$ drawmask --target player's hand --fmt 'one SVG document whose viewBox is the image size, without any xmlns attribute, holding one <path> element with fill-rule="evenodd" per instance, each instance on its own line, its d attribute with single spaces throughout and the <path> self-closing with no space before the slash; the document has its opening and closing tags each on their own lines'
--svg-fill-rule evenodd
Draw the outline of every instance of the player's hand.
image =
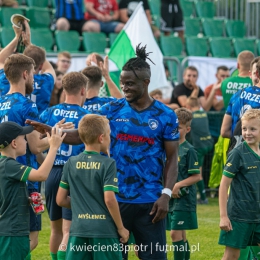
<svg viewBox="0 0 260 260">
<path fill-rule="evenodd" d="M 64 139 L 66 135 L 67 134 L 62 132 L 63 128 L 58 128 L 60 127 L 56 126 L 52 128 L 52 131 L 51 136 L 47 131 L 47 135 L 48 141 L 50 145 L 50 147 L 57 149 L 59 148 Z"/>
<path fill-rule="evenodd" d="M 126 243 L 128 241 L 129 237 L 129 231 L 123 227 L 124 228 L 118 229 L 118 232 L 120 236 L 120 242 L 122 243 Z"/>
<path fill-rule="evenodd" d="M 99 64 L 99 68 L 101 69 L 103 77 L 106 79 L 109 77 L 110 77 L 109 72 L 109 67 L 108 56 L 105 56 L 104 61 L 105 62 L 100 62 Z"/>
<path fill-rule="evenodd" d="M 24 45 L 27 46 L 31 45 L 31 33 L 29 24 L 27 20 L 24 20 L 25 31 L 22 32 L 22 36 Z"/>
<path fill-rule="evenodd" d="M 22 29 L 23 29 L 21 25 L 20 28 L 18 28 L 13 25 L 12 27 L 15 33 L 16 40 L 17 39 L 19 39 L 22 34 Z"/>
<path fill-rule="evenodd" d="M 172 193 L 172 197 L 175 198 L 180 198 L 179 194 L 180 188 L 181 187 L 178 187 L 177 183 L 176 183 L 173 188 Z"/>
<path fill-rule="evenodd" d="M 220 219 L 220 223 L 219 225 L 221 230 L 223 230 L 227 232 L 231 230 L 233 230 L 232 227 L 230 220 L 227 216 L 225 217 L 221 217 Z"/>
<path fill-rule="evenodd" d="M 168 212 L 169 206 L 168 204 L 169 202 L 170 197 L 166 194 L 162 194 L 159 199 L 155 202 L 151 211 L 150 214 L 151 215 L 155 214 L 155 216 L 152 221 L 152 223 L 155 223 L 165 218 Z"/>
<path fill-rule="evenodd" d="M 35 128 L 33 129 L 37 131 L 46 137 L 46 133 L 48 132 L 50 134 L 52 130 L 52 127 L 46 124 L 41 123 L 33 120 L 27 119 L 26 119 L 25 123 L 33 126 Z"/>
<path fill-rule="evenodd" d="M 74 124 L 71 122 L 66 122 L 65 124 L 65 120 L 67 119 L 64 118 L 61 120 L 57 123 L 56 122 L 56 126 L 57 126 L 64 129 L 75 129 L 75 124 Z"/>
</svg>

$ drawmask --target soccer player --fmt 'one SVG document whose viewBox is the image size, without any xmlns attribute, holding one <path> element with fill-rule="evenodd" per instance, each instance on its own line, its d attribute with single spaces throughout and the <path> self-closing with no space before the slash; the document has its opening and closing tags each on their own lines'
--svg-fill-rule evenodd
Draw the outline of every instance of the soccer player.
<svg viewBox="0 0 260 260">
<path fill-rule="evenodd" d="M 150 66 L 146 61 L 149 54 L 146 53 L 146 47 L 136 47 L 136 53 L 137 57 L 129 60 L 123 67 L 120 78 L 122 89 L 126 98 L 108 103 L 101 108 L 101 114 L 106 115 L 110 122 L 111 132 L 111 145 L 110 149 L 111 155 L 116 161 L 119 191 L 117 197 L 124 226 L 130 231 L 133 232 L 137 246 L 143 245 L 143 250 L 138 252 L 139 258 L 144 260 L 153 258 L 166 260 L 166 254 L 165 250 L 158 251 L 158 246 L 162 248 L 166 245 L 165 222 L 165 217 L 168 211 L 168 204 L 170 199 L 173 186 L 177 178 L 177 174 L 178 142 L 179 138 L 178 127 L 178 120 L 174 111 L 158 101 L 151 98 L 148 93 L 148 88 L 150 81 L 151 73 Z M 77 130 L 67 132 L 66 143 L 76 144 L 81 142 Z M 34 125 L 35 129 L 41 132 L 45 129 L 49 131 L 50 127 L 39 123 L 28 120 L 27 122 Z M 164 189 L 162 185 L 162 179 L 164 179 Z"/>
<path fill-rule="evenodd" d="M 127 242 L 129 235 L 129 231 L 124 228 L 120 214 L 119 207 L 114 193 L 118 191 L 115 160 L 101 155 L 100 152 L 105 152 L 109 149 L 110 141 L 110 132 L 109 121 L 104 117 L 92 114 L 84 116 L 79 123 L 79 135 L 85 145 L 85 151 L 77 156 L 71 157 L 64 166 L 62 178 L 57 196 L 57 202 L 60 206 L 72 208 L 72 222 L 69 240 L 69 246 L 67 250 L 67 259 L 73 260 L 76 259 L 84 259 L 121 260 L 121 254 L 119 248 L 118 234 L 121 236 L 120 241 L 123 243 Z M 79 245 L 85 245 L 88 249 L 82 252 L 77 252 L 69 248 Z M 105 250 L 98 249 L 99 247 L 105 248 Z M 68 196 L 69 192 L 71 197 Z"/>
<path fill-rule="evenodd" d="M 20 30 L 22 29 L 14 28 L 16 34 L 14 38 L 11 43 L 6 46 L 0 53 L 0 89 L 1 95 L 6 94 L 10 88 L 10 84 L 3 70 L 4 66 L 4 62 L 6 58 L 10 56 L 14 51 L 18 43 L 19 36 L 23 33 L 24 39 L 24 43 L 26 47 L 23 54 L 33 59 L 35 63 L 34 73 L 33 90 L 29 97 L 37 106 L 39 113 L 45 110 L 49 105 L 50 100 L 52 91 L 55 83 L 56 77 L 55 71 L 51 65 L 46 59 L 46 55 L 45 50 L 41 48 L 31 44 L 30 39 L 30 28 L 27 21 L 25 19 L 24 23 L 26 28 L 26 34 Z"/>
<path fill-rule="evenodd" d="M 198 157 L 198 161 L 200 172 L 200 179 L 197 185 L 199 190 L 200 196 L 200 200 L 198 200 L 198 204 L 208 204 L 208 200 L 206 196 L 203 177 L 202 172 L 202 168 L 204 160 L 205 155 L 213 149 L 214 142 L 209 130 L 209 124 L 207 114 L 205 111 L 201 111 L 200 108 L 199 103 L 197 98 L 189 97 L 185 106 L 192 111 L 193 117 L 191 123 L 191 142 L 195 149 L 197 153 Z"/>
<path fill-rule="evenodd" d="M 26 180 L 35 181 L 43 181 L 47 179 L 57 151 L 62 141 L 66 134 L 61 135 L 62 131 L 58 127 L 53 128 L 51 138 L 48 133 L 48 141 L 50 145 L 49 152 L 44 162 L 38 170 L 20 163 L 15 160 L 19 156 L 25 155 L 26 151 L 26 142 L 25 137 L 31 134 L 34 129 L 30 126 L 23 127 L 13 122 L 4 122 L 0 124 L 0 150 L 1 154 L 0 159 L 0 213 L 1 217 L 0 226 L 0 242 L 1 246 L 0 255 L 0 259 L 11 260 L 18 260 L 27 259 L 26 256 L 30 253 L 29 230 L 29 206 L 28 195 L 26 185 Z"/>
<path fill-rule="evenodd" d="M 251 245 L 260 245 L 260 219 L 259 215 L 260 209 L 259 205 L 260 193 L 260 173 L 259 169 L 260 165 L 260 151 L 259 147 L 260 139 L 260 109 L 250 109 L 244 113 L 241 119 L 242 125 L 242 134 L 245 141 L 233 149 L 230 153 L 225 166 L 219 190 L 220 222 L 220 226 L 221 230 L 219 240 L 219 244 L 226 246 L 223 258 L 223 260 L 233 259 L 235 260 L 239 258 L 240 253 L 240 249 L 245 248 Z M 230 186 L 230 193 L 228 198 L 228 190 Z"/>
<path fill-rule="evenodd" d="M 196 210 L 196 188 L 195 184 L 200 180 L 200 173 L 197 155 L 193 146 L 186 141 L 186 134 L 190 132 L 191 128 L 192 112 L 185 108 L 180 108 L 175 110 L 179 121 L 180 145 L 178 155 L 178 179 L 172 190 L 172 195 L 173 199 L 170 200 L 170 206 L 173 210 L 169 214 L 171 217 L 171 228 L 170 226 L 172 242 L 174 249 L 174 259 L 181 259 L 190 260 L 190 255 L 189 244 L 186 238 L 186 230 L 198 229 Z M 183 188 L 187 189 L 186 194 L 180 194 Z"/>
<path fill-rule="evenodd" d="M 54 164 L 49 176 L 45 183 L 45 188 L 46 204 L 48 211 L 51 224 L 50 249 L 52 259 L 65 259 L 66 253 L 64 245 L 67 245 L 71 220 L 71 210 L 59 207 L 56 202 L 56 197 L 62 173 L 63 167 L 70 157 L 77 155 L 84 150 L 84 145 L 74 145 L 62 144 L 59 150 L 58 150 Z M 88 79 L 80 72 L 70 72 L 63 77 L 62 81 L 63 89 L 65 93 L 65 102 L 49 108 L 44 111 L 40 116 L 40 120 L 44 123 L 54 126 L 65 117 L 66 122 L 73 122 L 76 128 L 78 127 L 78 123 L 82 117 L 90 112 L 81 107 L 85 100 L 87 83 Z"/>
</svg>

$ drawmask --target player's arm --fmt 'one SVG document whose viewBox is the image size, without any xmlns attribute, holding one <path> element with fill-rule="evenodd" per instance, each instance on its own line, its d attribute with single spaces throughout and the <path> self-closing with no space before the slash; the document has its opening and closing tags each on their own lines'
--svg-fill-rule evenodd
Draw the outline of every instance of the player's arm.
<svg viewBox="0 0 260 260">
<path fill-rule="evenodd" d="M 221 136 L 225 138 L 231 138 L 231 131 L 232 121 L 232 117 L 230 115 L 226 114 L 225 113 L 223 120 L 221 128 Z"/>
<path fill-rule="evenodd" d="M 68 196 L 69 191 L 67 190 L 69 189 L 66 189 L 60 186 L 57 193 L 56 199 L 56 203 L 61 207 L 69 208 L 70 210 L 71 206 L 71 201 L 70 196 Z"/>
<path fill-rule="evenodd" d="M 109 72 L 109 67 L 108 56 L 106 56 L 104 60 L 104 63 L 100 62 L 99 66 L 102 72 L 102 74 L 105 79 L 109 90 L 111 95 L 112 96 L 119 99 L 123 97 L 123 95 L 118 88 L 111 78 Z"/>
<path fill-rule="evenodd" d="M 14 38 L 6 47 L 1 50 L 0 55 L 0 69 L 3 69 L 4 67 L 4 63 L 7 58 L 12 54 L 15 52 L 19 39 L 22 33 L 22 28 L 19 28 L 13 27 L 15 33 L 15 37 Z"/>
<path fill-rule="evenodd" d="M 120 236 L 121 236 L 120 241 L 120 242 L 125 243 L 128 241 L 129 235 L 129 231 L 126 229 L 124 227 L 120 213 L 118 203 L 116 199 L 114 191 L 105 191 L 104 194 L 104 200 L 109 212 L 113 219 L 117 228 L 117 230 Z"/>
<path fill-rule="evenodd" d="M 52 135 L 47 134 L 47 138 L 50 146 L 48 153 L 44 161 L 38 170 L 34 169 L 32 169 L 28 177 L 29 182 L 30 181 L 44 181 L 47 179 L 50 172 L 53 166 L 57 151 L 61 144 L 65 136 L 59 127 L 56 127 L 52 129 Z"/>
<path fill-rule="evenodd" d="M 40 134 L 36 131 L 35 130 L 31 133 L 26 135 L 26 137 L 30 151 L 34 154 L 38 154 L 48 149 L 49 147 L 49 145 L 48 138 L 46 138 L 40 139 Z"/>
<path fill-rule="evenodd" d="M 178 174 L 178 150 L 179 142 L 177 141 L 164 141 L 164 145 L 166 153 L 166 162 L 164 172 L 164 188 L 168 188 L 171 192 L 173 187 L 176 182 Z M 156 214 L 152 221 L 154 223 L 164 218 L 168 212 L 168 203 L 171 197 L 167 194 L 162 194 L 159 199 L 155 202 L 151 212 L 150 213 L 151 215 L 155 213 L 156 211 Z"/>
<path fill-rule="evenodd" d="M 41 72 L 42 73 L 48 73 L 52 75 L 54 79 L 54 84 L 56 81 L 56 74 L 54 69 L 48 60 L 45 60 L 42 67 Z"/>
<path fill-rule="evenodd" d="M 224 175 L 222 175 L 222 177 L 219 189 L 219 201 L 220 219 L 220 228 L 223 230 L 228 231 L 232 230 L 232 227 L 230 221 L 228 217 L 227 210 L 228 191 L 228 190 L 232 181 L 232 178 L 230 178 Z"/>
</svg>

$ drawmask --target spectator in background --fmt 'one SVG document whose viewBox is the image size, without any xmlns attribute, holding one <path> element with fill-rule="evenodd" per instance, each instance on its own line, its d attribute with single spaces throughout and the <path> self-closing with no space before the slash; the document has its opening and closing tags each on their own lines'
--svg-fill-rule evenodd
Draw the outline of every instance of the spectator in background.
<svg viewBox="0 0 260 260">
<path fill-rule="evenodd" d="M 217 111 L 223 110 L 224 106 L 222 93 L 220 88 L 221 86 L 222 81 L 229 77 L 230 75 L 228 67 L 224 66 L 220 66 L 217 68 L 217 72 L 216 74 L 217 82 L 206 87 L 204 91 L 204 93 L 206 100 L 212 95 L 214 96 L 212 106 L 210 110 Z"/>
<path fill-rule="evenodd" d="M 56 6 L 56 10 L 55 17 L 57 21 L 56 22 L 56 30 L 64 30 L 62 31 L 74 30 L 78 31 L 80 34 L 82 31 L 86 31 L 85 27 L 86 25 L 86 21 L 84 20 L 83 5 L 84 4 L 83 0 L 69 0 L 71 1 L 63 0 L 55 0 Z"/>
<path fill-rule="evenodd" d="M 146 13 L 147 18 L 151 26 L 152 32 L 153 30 L 154 37 L 159 38 L 160 34 L 160 30 L 155 26 L 152 23 L 152 19 L 149 6 L 147 0 L 120 0 L 119 5 L 119 17 L 121 22 L 126 23 L 132 14 L 139 3 L 139 2 L 143 2 L 143 6 Z"/>
<path fill-rule="evenodd" d="M 112 33 L 119 33 L 123 27 L 125 25 L 124 24 L 117 21 L 119 18 L 118 4 L 117 4 L 116 0 L 109 0 L 105 1 L 95 0 L 85 0 L 87 12 L 85 14 L 85 19 L 88 20 L 88 21 L 84 27 L 84 31 L 85 30 L 89 32 L 103 32 L 107 34 Z"/>
<path fill-rule="evenodd" d="M 70 68 L 71 62 L 71 56 L 69 52 L 65 51 L 63 52 L 58 53 L 57 67 L 58 68 L 56 69 L 64 74 L 66 74 L 67 73 L 69 68 Z"/>
<path fill-rule="evenodd" d="M 183 83 L 182 83 L 178 85 L 174 88 L 171 100 L 171 103 L 177 104 L 181 107 L 186 107 L 187 98 L 190 97 L 198 98 L 201 107 L 206 111 L 207 111 L 211 108 L 213 101 L 213 95 L 209 97 L 206 101 L 204 94 L 202 90 L 199 86 L 195 85 L 198 78 L 198 71 L 196 67 L 192 66 L 188 66 L 184 71 L 183 76 Z"/>
<path fill-rule="evenodd" d="M 163 103 L 163 97 L 162 99 L 163 95 L 163 94 L 161 90 L 160 89 L 156 89 L 152 91 L 148 94 L 152 97 L 152 98 L 159 101 Z"/>
<path fill-rule="evenodd" d="M 0 0 L 0 6 L 6 7 L 10 7 L 17 8 L 19 5 L 17 1 L 15 0 Z"/>
<path fill-rule="evenodd" d="M 49 106 L 53 106 L 59 104 L 60 102 L 60 97 L 63 90 L 62 85 L 62 79 L 64 75 L 62 72 L 56 70 L 55 72 L 56 74 L 56 80 L 53 91 L 52 92 L 52 93 Z"/>
<path fill-rule="evenodd" d="M 184 43 L 184 28 L 183 15 L 182 10 L 179 3 L 179 0 L 161 0 L 161 31 L 163 31 L 165 35 L 170 35 L 173 31 L 178 32 L 178 35 L 182 40 Z"/>
</svg>

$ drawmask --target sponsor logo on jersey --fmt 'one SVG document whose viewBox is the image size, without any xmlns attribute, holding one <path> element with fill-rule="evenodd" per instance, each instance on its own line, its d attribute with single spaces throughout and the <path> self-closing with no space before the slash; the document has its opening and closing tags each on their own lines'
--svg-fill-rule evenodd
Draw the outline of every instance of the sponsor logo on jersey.
<svg viewBox="0 0 260 260">
<path fill-rule="evenodd" d="M 184 221 L 180 221 L 176 224 L 179 225 L 183 225 L 184 223 Z"/>
<path fill-rule="evenodd" d="M 198 165 L 198 162 L 195 162 L 194 165 Z"/>
<path fill-rule="evenodd" d="M 129 122 L 129 119 L 119 118 L 114 121 L 121 122 Z"/>
<path fill-rule="evenodd" d="M 246 169 L 256 169 L 258 167 L 256 166 L 250 166 Z"/>
<path fill-rule="evenodd" d="M 144 143 L 152 144 L 153 146 L 154 142 L 154 139 L 152 138 L 150 138 L 142 136 L 126 134 L 117 134 L 116 139 L 122 141 L 128 141 Z"/>
<path fill-rule="evenodd" d="M 229 167 L 233 165 L 230 163 L 225 164 Z"/>
<path fill-rule="evenodd" d="M 157 120 L 153 119 L 149 119 L 148 122 L 149 127 L 153 130 L 157 129 L 157 128 L 159 124 Z"/>
</svg>

